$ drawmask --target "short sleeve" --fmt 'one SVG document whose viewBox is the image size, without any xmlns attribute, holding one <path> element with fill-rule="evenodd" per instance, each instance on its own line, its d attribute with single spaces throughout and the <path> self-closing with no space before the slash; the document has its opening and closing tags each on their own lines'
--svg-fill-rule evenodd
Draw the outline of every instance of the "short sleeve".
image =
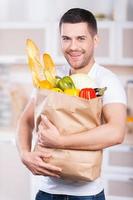
<svg viewBox="0 0 133 200">
<path fill-rule="evenodd" d="M 106 82 L 107 90 L 106 90 L 104 95 L 103 98 L 103 105 L 111 103 L 122 103 L 126 105 L 127 105 L 127 100 L 126 93 L 122 84 L 116 75 L 112 73 L 110 73 L 109 77 L 108 75 L 108 80 Z"/>
</svg>

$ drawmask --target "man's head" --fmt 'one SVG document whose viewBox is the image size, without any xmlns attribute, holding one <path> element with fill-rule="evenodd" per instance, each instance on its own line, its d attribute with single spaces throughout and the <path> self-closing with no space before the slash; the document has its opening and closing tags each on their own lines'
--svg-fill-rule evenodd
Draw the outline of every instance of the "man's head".
<svg viewBox="0 0 133 200">
<path fill-rule="evenodd" d="M 97 25 L 96 20 L 94 16 L 90 11 L 83 9 L 78 8 L 74 8 L 69 10 L 62 16 L 62 17 L 59 24 L 61 39 L 61 46 L 65 57 L 72 68 L 77 70 L 81 68 L 81 71 L 86 68 L 86 69 L 90 67 L 93 63 L 94 62 L 93 57 L 94 49 L 97 44 Z"/>
<path fill-rule="evenodd" d="M 63 23 L 70 23 L 72 24 L 84 22 L 87 23 L 90 33 L 93 35 L 97 34 L 97 23 L 95 18 L 93 14 L 89 11 L 84 9 L 78 8 L 74 8 L 69 10 L 61 17 L 59 25 L 60 31 L 61 29 L 61 27 Z"/>
</svg>

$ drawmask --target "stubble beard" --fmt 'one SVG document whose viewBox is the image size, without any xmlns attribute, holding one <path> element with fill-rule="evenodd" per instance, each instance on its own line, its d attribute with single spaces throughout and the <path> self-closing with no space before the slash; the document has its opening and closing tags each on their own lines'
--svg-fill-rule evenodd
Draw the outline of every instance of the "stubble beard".
<svg viewBox="0 0 133 200">
<path fill-rule="evenodd" d="M 64 55 L 66 59 L 70 66 L 74 69 L 81 69 L 87 66 L 90 62 L 92 58 L 93 54 L 92 53 L 89 57 L 85 57 L 81 63 L 76 63 L 78 64 L 74 63 L 76 64 L 72 63 L 71 62 L 67 56 L 68 55 Z"/>
</svg>

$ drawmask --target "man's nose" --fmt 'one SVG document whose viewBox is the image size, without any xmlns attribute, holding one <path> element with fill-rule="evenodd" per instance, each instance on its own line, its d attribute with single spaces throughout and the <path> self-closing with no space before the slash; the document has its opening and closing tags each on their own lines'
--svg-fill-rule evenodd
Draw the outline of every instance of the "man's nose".
<svg viewBox="0 0 133 200">
<path fill-rule="evenodd" d="M 77 49 L 78 45 L 76 40 L 72 40 L 70 44 L 70 49 L 73 50 Z"/>
</svg>

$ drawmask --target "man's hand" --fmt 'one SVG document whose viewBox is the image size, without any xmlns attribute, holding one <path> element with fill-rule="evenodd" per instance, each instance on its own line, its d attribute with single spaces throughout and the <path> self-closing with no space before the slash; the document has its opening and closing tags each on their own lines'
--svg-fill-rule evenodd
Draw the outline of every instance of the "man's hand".
<svg viewBox="0 0 133 200">
<path fill-rule="evenodd" d="M 56 148 L 60 148 L 62 144 L 62 137 L 64 137 L 60 135 L 58 129 L 50 122 L 46 116 L 42 115 L 41 114 L 42 121 L 40 122 L 38 134 L 38 144 L 43 147 Z"/>
<path fill-rule="evenodd" d="M 45 160 L 47 161 L 51 156 L 51 154 L 47 152 L 45 152 L 47 153 L 38 151 L 36 152 L 31 152 L 25 151 L 27 152 L 23 152 L 22 156 L 21 154 L 22 161 L 31 172 L 35 175 L 50 176 L 59 178 L 60 176 L 61 169 L 58 167 L 52 165 L 45 162 Z"/>
</svg>

